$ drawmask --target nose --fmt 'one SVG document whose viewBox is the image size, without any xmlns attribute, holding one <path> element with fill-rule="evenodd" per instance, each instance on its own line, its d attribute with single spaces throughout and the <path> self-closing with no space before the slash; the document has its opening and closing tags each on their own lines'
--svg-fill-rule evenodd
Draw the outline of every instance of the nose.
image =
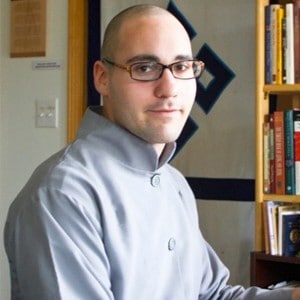
<svg viewBox="0 0 300 300">
<path fill-rule="evenodd" d="M 160 78 L 156 81 L 157 83 L 156 90 L 155 88 L 155 93 L 158 98 L 165 98 L 163 99 L 173 98 L 177 96 L 178 90 L 178 80 L 174 77 L 172 72 L 170 68 L 166 66 L 163 70 Z"/>
</svg>

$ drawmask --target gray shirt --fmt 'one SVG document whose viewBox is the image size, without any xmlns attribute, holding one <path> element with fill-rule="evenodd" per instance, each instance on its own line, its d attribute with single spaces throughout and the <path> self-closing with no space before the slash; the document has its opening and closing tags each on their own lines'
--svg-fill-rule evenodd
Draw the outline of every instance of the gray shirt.
<svg viewBox="0 0 300 300">
<path fill-rule="evenodd" d="M 227 286 L 229 273 L 216 254 L 204 239 L 199 229 L 197 213 L 194 196 L 184 177 L 168 164 L 176 145 L 172 143 L 166 145 L 163 155 L 159 158 L 151 145 L 110 122 L 91 109 L 88 109 L 84 118 L 76 140 L 66 148 L 53 156 L 37 168 L 10 208 L 5 229 L 5 245 L 10 264 L 12 288 L 12 299 L 34 299 L 43 300 L 51 299 L 81 300 L 106 299 L 129 300 L 265 299 L 290 299 L 290 291 L 285 290 L 272 292 L 254 288 L 245 289 L 239 286 Z"/>
</svg>

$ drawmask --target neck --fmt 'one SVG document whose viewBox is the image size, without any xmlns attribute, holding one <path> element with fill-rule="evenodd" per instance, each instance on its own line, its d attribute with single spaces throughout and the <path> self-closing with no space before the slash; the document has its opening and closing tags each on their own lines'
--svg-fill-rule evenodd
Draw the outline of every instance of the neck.
<svg viewBox="0 0 300 300">
<path fill-rule="evenodd" d="M 162 156 L 161 155 L 164 149 L 166 144 L 162 143 L 163 144 L 153 144 L 153 148 L 154 148 L 158 155 L 158 156 Z"/>
</svg>

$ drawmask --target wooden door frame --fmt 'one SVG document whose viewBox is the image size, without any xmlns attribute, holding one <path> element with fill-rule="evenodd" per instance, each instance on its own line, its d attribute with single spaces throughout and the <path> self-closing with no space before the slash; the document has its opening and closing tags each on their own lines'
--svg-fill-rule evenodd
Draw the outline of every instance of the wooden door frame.
<svg viewBox="0 0 300 300">
<path fill-rule="evenodd" d="M 79 125 L 87 105 L 87 49 L 87 35 L 88 5 L 86 0 L 68 0 L 68 6 L 68 77 L 67 98 L 68 96 L 67 107 L 67 142 L 72 141 L 75 137 Z"/>
</svg>

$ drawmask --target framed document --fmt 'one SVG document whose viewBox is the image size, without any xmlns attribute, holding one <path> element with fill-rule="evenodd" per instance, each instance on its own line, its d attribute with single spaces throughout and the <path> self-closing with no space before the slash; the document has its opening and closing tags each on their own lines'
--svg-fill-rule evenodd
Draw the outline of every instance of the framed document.
<svg viewBox="0 0 300 300">
<path fill-rule="evenodd" d="M 11 32 L 10 37 L 10 57 L 21 57 L 46 56 L 46 0 L 11 0 L 11 17 L 10 28 Z"/>
</svg>

